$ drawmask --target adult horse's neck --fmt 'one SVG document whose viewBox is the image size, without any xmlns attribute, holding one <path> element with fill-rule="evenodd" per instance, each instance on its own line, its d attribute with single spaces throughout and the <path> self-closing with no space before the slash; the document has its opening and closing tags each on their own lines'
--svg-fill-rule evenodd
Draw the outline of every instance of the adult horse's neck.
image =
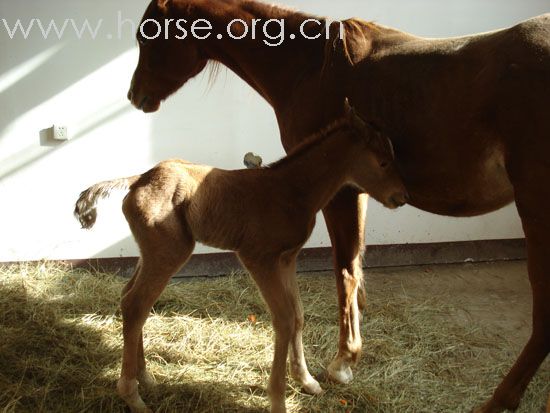
<svg viewBox="0 0 550 413">
<path fill-rule="evenodd" d="M 191 11 L 185 12 L 192 14 L 194 19 L 203 18 L 212 23 L 213 31 L 208 39 L 200 40 L 200 47 L 210 60 L 219 62 L 228 67 L 252 87 L 273 106 L 276 112 L 281 112 L 289 105 L 297 90 L 303 87 L 303 82 L 317 82 L 317 89 L 324 87 L 320 81 L 324 61 L 325 33 L 325 19 L 278 7 L 268 5 L 252 0 L 180 1 L 186 4 L 188 9 L 191 2 Z M 268 19 L 283 19 L 285 40 L 280 46 L 269 46 L 264 43 L 263 26 Z M 230 38 L 227 33 L 227 26 L 235 19 L 241 19 L 248 24 L 248 35 L 239 40 Z M 315 33 L 322 34 L 315 40 L 305 39 L 300 33 L 300 26 L 306 19 L 318 19 L 320 24 L 312 22 L 306 23 L 305 30 L 311 36 Z M 271 23 L 267 27 L 269 33 L 273 36 L 279 33 L 280 27 L 275 23 Z M 256 19 L 256 39 L 252 39 L 253 19 Z M 232 27 L 234 33 L 243 27 L 240 23 L 234 23 Z M 217 39 L 217 34 L 223 34 L 223 39 Z M 290 34 L 294 34 L 296 39 L 290 39 Z M 314 131 L 321 125 L 313 125 Z M 274 39 L 271 43 L 278 43 Z"/>
</svg>

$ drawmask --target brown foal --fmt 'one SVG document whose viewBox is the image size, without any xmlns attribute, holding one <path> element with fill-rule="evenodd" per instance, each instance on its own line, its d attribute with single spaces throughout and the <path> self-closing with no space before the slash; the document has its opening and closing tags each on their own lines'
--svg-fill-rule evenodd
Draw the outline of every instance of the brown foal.
<svg viewBox="0 0 550 413">
<path fill-rule="evenodd" d="M 285 412 L 286 362 L 289 349 L 291 374 L 309 394 L 321 393 L 322 389 L 309 372 L 304 357 L 302 342 L 303 313 L 295 278 L 296 256 L 309 237 L 314 226 L 316 215 L 343 185 L 353 185 L 370 194 L 391 209 L 405 204 L 408 197 L 401 180 L 393 165 L 393 150 L 388 139 L 354 115 L 350 109 L 347 117 L 339 120 L 307 140 L 288 156 L 265 168 L 228 171 L 177 160 L 164 161 L 142 175 L 99 183 L 84 191 L 76 203 L 75 214 L 84 228 L 92 228 L 96 219 L 96 202 L 116 188 L 130 189 L 123 203 L 123 212 L 141 252 L 140 261 L 132 278 L 124 288 L 121 302 L 123 321 L 124 348 L 121 376 L 117 386 L 118 392 L 134 413 L 150 412 L 138 393 L 138 382 L 152 381 L 146 370 L 143 352 L 142 329 L 152 307 L 170 279 L 189 258 L 197 241 L 210 246 L 235 251 L 257 284 L 270 310 L 275 334 L 275 349 L 268 389 L 272 412 Z"/>
</svg>

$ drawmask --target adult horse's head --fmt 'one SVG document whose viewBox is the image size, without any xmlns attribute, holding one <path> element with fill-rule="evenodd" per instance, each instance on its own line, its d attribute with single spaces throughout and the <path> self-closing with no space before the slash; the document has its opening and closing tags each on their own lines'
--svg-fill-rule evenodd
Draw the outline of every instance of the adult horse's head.
<svg viewBox="0 0 550 413">
<path fill-rule="evenodd" d="M 190 79 L 195 76 L 204 68 L 208 61 L 207 57 L 200 52 L 198 40 L 189 35 L 182 39 L 182 32 L 171 19 L 185 19 L 190 22 L 194 19 L 189 16 L 191 7 L 180 0 L 176 5 L 174 0 L 153 0 L 145 12 L 136 35 L 139 45 L 139 59 L 128 94 L 128 98 L 135 107 L 147 113 L 157 111 L 162 101 L 175 92 Z"/>
</svg>

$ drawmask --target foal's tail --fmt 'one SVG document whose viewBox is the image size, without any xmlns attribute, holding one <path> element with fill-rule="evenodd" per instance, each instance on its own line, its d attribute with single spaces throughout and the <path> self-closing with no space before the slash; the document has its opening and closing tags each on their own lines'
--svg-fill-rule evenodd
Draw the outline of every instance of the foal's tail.
<svg viewBox="0 0 550 413">
<path fill-rule="evenodd" d="M 107 198 L 113 190 L 129 190 L 130 186 L 136 182 L 142 175 L 137 175 L 130 177 L 117 179 L 98 183 L 90 187 L 81 193 L 75 205 L 74 215 L 79 221 L 84 229 L 88 229 L 92 228 L 96 221 L 97 215 L 96 205 L 98 200 L 101 198 Z"/>
</svg>

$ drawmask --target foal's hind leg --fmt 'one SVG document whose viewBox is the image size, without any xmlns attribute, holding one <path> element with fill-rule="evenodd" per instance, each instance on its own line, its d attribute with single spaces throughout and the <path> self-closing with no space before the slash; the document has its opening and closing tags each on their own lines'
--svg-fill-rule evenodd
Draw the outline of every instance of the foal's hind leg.
<svg viewBox="0 0 550 413">
<path fill-rule="evenodd" d="M 151 309 L 173 274 L 183 265 L 190 255 L 194 247 L 193 241 L 182 233 L 164 229 L 160 225 L 154 229 L 142 229 L 136 238 L 142 252 L 141 267 L 131 287 L 122 298 L 121 303 L 123 322 L 124 345 L 121 375 L 117 385 L 118 393 L 126 402 L 133 413 L 150 412 L 138 393 L 138 380 L 140 376 L 144 378 L 145 365 L 143 357 L 142 336 L 142 329 Z M 133 227 L 133 232 L 137 235 Z"/>
<path fill-rule="evenodd" d="M 143 339 L 143 335 L 141 333 L 138 345 L 138 353 L 137 357 L 138 373 L 137 377 L 139 384 L 147 386 L 151 386 L 155 384 L 155 380 L 153 376 L 147 371 L 146 366 L 144 355 Z M 133 286 L 141 267 L 141 257 L 137 263 L 134 272 L 132 276 L 128 282 L 123 288 L 121 295 L 122 299 L 126 294 Z"/>
<path fill-rule="evenodd" d="M 514 186 L 517 206 L 522 222 L 527 241 L 528 263 L 528 271 L 533 297 L 533 318 L 532 333 L 530 338 L 516 362 L 512 368 L 495 391 L 491 399 L 476 411 L 480 413 L 494 413 L 516 409 L 527 386 L 543 361 L 550 351 L 550 217 L 548 213 L 548 206 L 550 202 L 550 189 L 547 184 L 550 173 L 550 167 L 546 166 L 546 161 L 540 163 L 535 160 L 517 165 L 511 164 L 509 173 Z"/>
</svg>

